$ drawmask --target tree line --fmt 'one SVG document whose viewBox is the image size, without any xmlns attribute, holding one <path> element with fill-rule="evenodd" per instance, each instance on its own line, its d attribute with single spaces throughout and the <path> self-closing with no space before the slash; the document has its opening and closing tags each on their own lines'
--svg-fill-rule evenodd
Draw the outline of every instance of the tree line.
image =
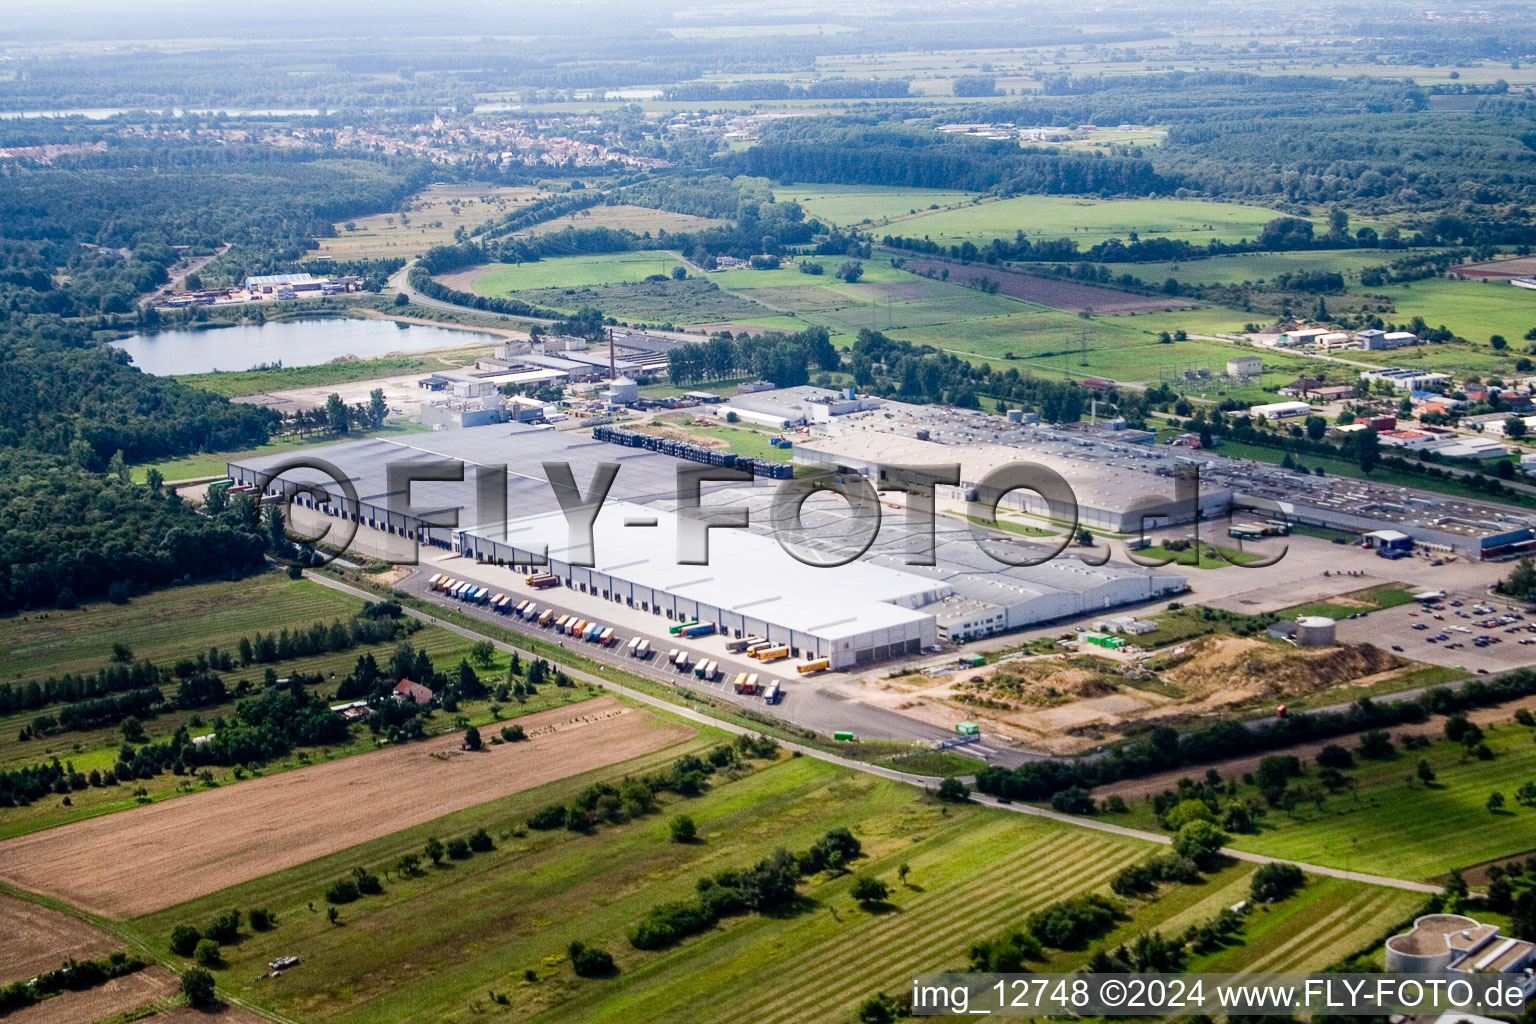
<svg viewBox="0 0 1536 1024">
<path fill-rule="evenodd" d="M 1088 789 L 1111 782 L 1219 760 L 1258 750 L 1276 749 L 1331 736 L 1424 721 L 1429 716 L 1502 703 L 1536 693 L 1536 671 L 1522 669 L 1497 678 L 1472 680 L 1456 691 L 1436 686 L 1417 699 L 1389 702 L 1362 699 L 1342 710 L 1293 715 L 1250 728 L 1236 722 L 1223 722 L 1182 734 L 1162 726 L 1143 736 L 1111 747 L 1105 757 L 1092 760 L 1030 762 L 1015 769 L 988 767 L 978 774 L 975 788 L 988 795 L 1033 801 L 1048 800 L 1055 793 L 1077 786 Z"/>
<path fill-rule="evenodd" d="M 668 378 L 674 385 L 748 375 L 771 381 L 782 388 L 808 383 L 810 366 L 831 372 L 839 368 L 842 357 L 831 343 L 827 328 L 812 327 L 798 333 L 766 332 L 755 337 L 744 331 L 734 338 L 727 331 L 715 335 L 705 342 L 673 348 L 668 353 Z"/>
</svg>

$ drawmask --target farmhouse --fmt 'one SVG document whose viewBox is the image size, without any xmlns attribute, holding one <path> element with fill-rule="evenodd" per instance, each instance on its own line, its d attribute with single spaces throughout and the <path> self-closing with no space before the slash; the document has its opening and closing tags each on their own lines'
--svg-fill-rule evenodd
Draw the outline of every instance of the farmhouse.
<svg viewBox="0 0 1536 1024">
<path fill-rule="evenodd" d="M 407 679 L 401 679 L 394 688 L 393 695 L 395 699 L 403 701 L 408 700 L 422 706 L 429 705 L 435 700 L 435 694 L 431 689 L 423 685 Z"/>
</svg>

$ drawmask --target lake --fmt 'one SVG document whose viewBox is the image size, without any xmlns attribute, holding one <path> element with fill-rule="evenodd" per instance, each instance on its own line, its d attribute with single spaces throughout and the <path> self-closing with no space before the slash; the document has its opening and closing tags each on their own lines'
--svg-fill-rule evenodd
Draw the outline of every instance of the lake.
<svg viewBox="0 0 1536 1024">
<path fill-rule="evenodd" d="M 392 354 L 493 343 L 495 338 L 490 334 L 410 324 L 378 319 L 316 318 L 202 330 L 178 330 L 136 335 L 111 343 L 128 352 L 136 366 L 147 373 L 164 376 L 224 371 L 239 371 L 281 362 L 285 366 L 305 366 L 323 364 L 345 356 L 372 358 Z"/>
</svg>

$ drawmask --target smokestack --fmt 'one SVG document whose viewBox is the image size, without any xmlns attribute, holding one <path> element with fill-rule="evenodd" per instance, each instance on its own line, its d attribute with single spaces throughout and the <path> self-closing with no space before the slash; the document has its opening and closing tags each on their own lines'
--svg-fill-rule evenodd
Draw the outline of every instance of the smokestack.
<svg viewBox="0 0 1536 1024">
<path fill-rule="evenodd" d="M 1091 401 L 1090 425 L 1096 425 L 1097 420 L 1096 417 L 1096 411 L 1097 401 L 1094 397 Z"/>
<path fill-rule="evenodd" d="M 616 380 L 616 362 L 612 328 L 607 328 L 607 334 L 609 346 L 610 366 L 610 381 Z"/>
</svg>

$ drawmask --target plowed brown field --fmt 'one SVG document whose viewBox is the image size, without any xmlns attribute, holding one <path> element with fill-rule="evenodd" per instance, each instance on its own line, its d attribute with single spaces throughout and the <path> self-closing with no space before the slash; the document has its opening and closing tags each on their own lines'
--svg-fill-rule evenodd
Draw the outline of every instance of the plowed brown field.
<svg viewBox="0 0 1536 1024">
<path fill-rule="evenodd" d="M 0 895 L 0 986 L 12 981 L 29 979 L 44 971 L 59 967 L 67 959 L 96 959 L 124 947 L 124 943 L 87 923 L 51 909 L 8 895 Z"/>
<path fill-rule="evenodd" d="M 175 975 L 161 967 L 152 967 L 111 981 L 94 988 L 77 992 L 66 992 L 15 1012 L 6 1017 L 7 1024 L 85 1024 L 122 1014 L 140 1007 L 166 999 L 176 993 L 180 983 Z"/>
<path fill-rule="evenodd" d="M 51 894 L 91 912 L 121 919 L 150 913 L 504 796 L 651 752 L 692 735 L 689 727 L 664 723 L 647 712 L 630 710 L 609 696 L 517 719 L 531 737 L 525 742 L 489 746 L 477 753 L 461 753 L 457 734 L 302 768 L 63 826 L 0 843 L 0 878 L 26 889 Z M 482 731 L 488 738 L 500 729 L 494 726 Z"/>
</svg>

